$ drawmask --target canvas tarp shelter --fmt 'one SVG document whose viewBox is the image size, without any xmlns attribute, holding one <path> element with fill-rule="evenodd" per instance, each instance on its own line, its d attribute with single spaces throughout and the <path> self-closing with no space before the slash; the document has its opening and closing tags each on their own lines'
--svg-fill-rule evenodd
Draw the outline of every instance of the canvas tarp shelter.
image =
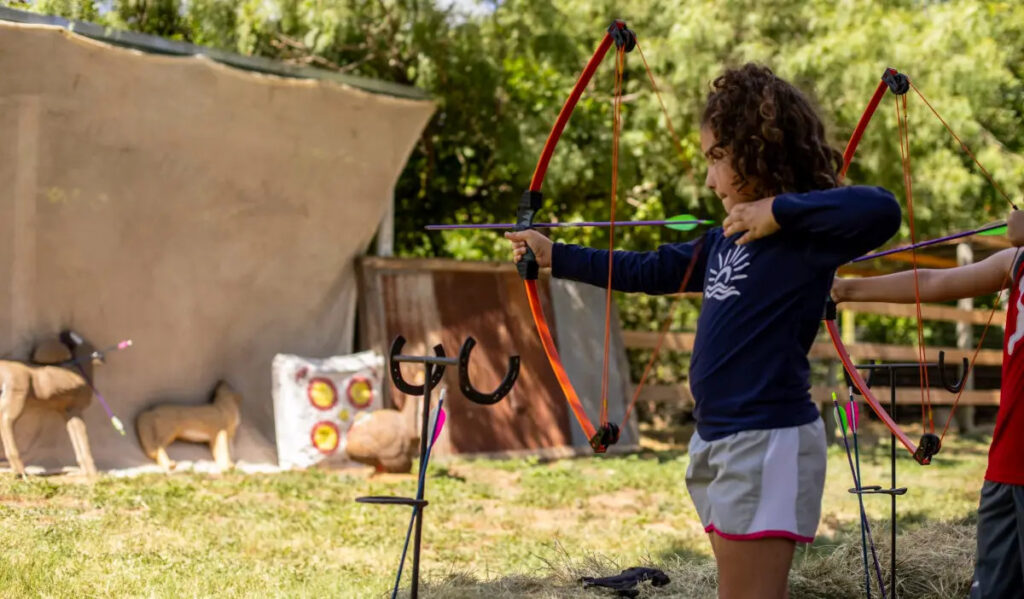
<svg viewBox="0 0 1024 599">
<path fill-rule="evenodd" d="M 95 383 L 128 428 L 128 437 L 119 437 L 95 402 L 85 415 L 93 452 L 100 470 L 146 463 L 134 434 L 134 419 L 140 410 L 158 401 L 202 402 L 219 379 L 228 380 L 243 396 L 242 425 L 233 445 L 237 460 L 275 462 L 270 363 L 277 352 L 320 357 L 353 352 L 356 288 L 353 259 L 365 251 L 392 200 L 393 186 L 434 107 L 431 101 L 370 92 L 322 80 L 279 77 L 232 68 L 206 58 L 159 55 L 107 44 L 52 26 L 0 23 L 0 281 L 0 355 L 25 359 L 34 340 L 69 326 L 100 347 L 130 337 L 135 347 L 112 356 L 97 370 Z M 25 463 L 57 468 L 75 463 L 71 446 L 58 415 L 36 410 L 23 415 L 16 434 Z M 182 458 L 209 458 L 208 450 L 174 448 Z"/>
</svg>

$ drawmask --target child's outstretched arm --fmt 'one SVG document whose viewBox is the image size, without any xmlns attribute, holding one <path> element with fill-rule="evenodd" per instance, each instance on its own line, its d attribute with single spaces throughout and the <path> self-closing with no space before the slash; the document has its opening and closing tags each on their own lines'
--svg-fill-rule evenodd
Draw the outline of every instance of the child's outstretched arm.
<svg viewBox="0 0 1024 599">
<path fill-rule="evenodd" d="M 783 231 L 793 231 L 807 236 L 814 241 L 814 259 L 826 261 L 836 266 L 843 264 L 881 245 L 898 231 L 901 220 L 900 207 L 892 193 L 882 187 L 860 186 L 851 186 L 801 193 L 789 193 L 777 195 L 772 205 L 773 215 Z"/>
<path fill-rule="evenodd" d="M 921 302 L 940 302 L 980 296 L 999 291 L 1004 282 L 1011 283 L 1006 273 L 1012 266 L 1018 250 L 1007 248 L 977 263 L 948 269 L 918 269 Z M 906 271 L 889 275 L 856 279 L 834 279 L 831 298 L 837 303 L 844 301 L 877 301 L 899 303 L 915 303 L 913 271 Z M 1014 246 L 1024 246 L 1024 211 L 1012 210 L 1007 218 L 1007 237 Z"/>
<path fill-rule="evenodd" d="M 949 269 L 918 269 L 921 302 L 940 302 L 979 296 L 1000 291 L 1005 282 L 1010 283 L 1006 273 L 1012 266 L 1017 250 L 1012 248 L 1003 250 L 979 262 Z M 834 279 L 831 298 L 837 303 L 844 301 L 868 301 L 902 303 L 915 303 L 914 272 L 909 270 L 893 274 L 855 279 Z"/>
<path fill-rule="evenodd" d="M 612 288 L 618 291 L 639 292 L 650 294 L 669 294 L 678 292 L 690 262 L 696 258 L 697 262 L 687 285 L 687 291 L 696 291 L 702 289 L 704 276 L 702 266 L 706 262 L 706 254 L 697 251 L 697 241 L 693 242 L 666 244 L 654 251 L 644 252 L 617 250 L 613 253 L 613 267 Z M 608 251 L 554 242 L 533 229 L 505 233 L 505 237 L 511 241 L 513 246 L 513 262 L 519 262 L 525 254 L 527 247 L 533 250 L 539 267 L 543 268 L 550 267 L 554 277 L 578 281 L 601 287 L 607 286 L 609 259 Z"/>
</svg>

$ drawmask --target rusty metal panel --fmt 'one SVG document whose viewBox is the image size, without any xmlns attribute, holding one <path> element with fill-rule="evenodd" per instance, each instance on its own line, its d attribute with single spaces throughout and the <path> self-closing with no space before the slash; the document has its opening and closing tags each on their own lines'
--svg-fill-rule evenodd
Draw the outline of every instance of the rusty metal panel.
<svg viewBox="0 0 1024 599">
<path fill-rule="evenodd" d="M 479 406 L 467 400 L 458 392 L 449 392 L 451 421 L 450 442 L 454 452 L 487 452 L 552 447 L 570 444 L 572 438 L 567 435 L 567 407 L 533 327 L 521 282 L 515 272 L 478 274 L 449 272 L 438 272 L 434 274 L 438 309 L 445 323 L 443 338 L 446 347 L 457 348 L 467 336 L 473 336 L 478 343 L 470 362 L 469 374 L 475 386 L 482 390 L 494 389 L 506 372 L 508 355 L 518 354 L 523 361 L 516 386 L 505 400 L 493 406 Z M 450 389 L 458 389 L 457 371 L 449 370 L 445 377 Z"/>
<path fill-rule="evenodd" d="M 495 406 L 479 406 L 465 399 L 458 390 L 457 369 L 447 369 L 442 385 L 449 389 L 447 396 L 449 417 L 445 432 L 435 448 L 436 455 L 545 449 L 571 445 L 569 411 L 534 328 L 522 282 L 510 264 L 472 263 L 449 260 L 430 260 L 364 258 L 361 263 L 361 287 L 360 314 L 361 346 L 386 353 L 392 339 L 400 333 L 408 340 L 403 353 L 426 353 L 435 343 L 441 343 L 449 355 L 455 355 L 467 335 L 477 339 L 470 366 L 470 377 L 479 389 L 488 391 L 497 386 L 506 370 L 508 356 L 516 354 L 521 358 L 520 376 L 508 398 Z M 546 312 L 551 315 L 550 287 L 545 279 L 538 285 Z M 423 371 L 403 365 L 407 380 L 420 382 Z M 402 405 L 407 398 L 388 384 L 393 404 Z"/>
</svg>

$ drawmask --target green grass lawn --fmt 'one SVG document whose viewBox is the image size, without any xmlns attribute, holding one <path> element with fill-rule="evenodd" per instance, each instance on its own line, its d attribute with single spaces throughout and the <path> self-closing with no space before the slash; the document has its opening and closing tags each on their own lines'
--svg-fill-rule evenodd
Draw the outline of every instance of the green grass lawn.
<svg viewBox="0 0 1024 599">
<path fill-rule="evenodd" d="M 9 597 L 386 597 L 393 580 L 409 516 L 408 508 L 357 504 L 353 499 L 363 495 L 413 495 L 416 481 L 410 476 L 376 476 L 315 471 L 272 474 L 106 476 L 89 485 L 71 477 L 0 478 L 0 596 Z M 650 597 L 714 597 L 714 568 L 707 541 L 684 486 L 686 452 L 668 449 L 627 456 L 591 457 L 547 463 L 530 460 L 490 461 L 452 460 L 429 467 L 423 567 L 424 597 L 602 597 L 611 595 L 579 589 L 578 575 L 608 575 L 633 565 L 653 564 L 666 570 L 674 581 Z M 905 597 L 963 596 L 972 571 L 975 509 L 985 467 L 987 440 L 951 439 L 931 467 L 919 467 L 903 451 L 899 456 L 899 484 L 911 489 L 899 502 L 899 574 Z M 799 551 L 791 582 L 794 597 L 858 597 L 863 594 L 856 498 L 845 490 L 852 484 L 843 451 L 833 446 L 818 540 Z M 866 449 L 862 464 L 865 484 L 888 482 L 888 448 Z M 875 533 L 887 560 L 888 499 L 875 495 L 866 502 Z"/>
</svg>

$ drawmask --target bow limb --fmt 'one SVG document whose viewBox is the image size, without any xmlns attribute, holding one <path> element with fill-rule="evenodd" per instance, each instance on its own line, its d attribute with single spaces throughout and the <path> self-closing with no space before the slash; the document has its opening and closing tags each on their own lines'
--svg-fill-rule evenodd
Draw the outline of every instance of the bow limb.
<svg viewBox="0 0 1024 599">
<path fill-rule="evenodd" d="M 543 183 L 551 157 L 565 127 L 578 101 L 607 52 L 615 41 L 612 28 L 625 29 L 625 24 L 620 21 L 616 21 L 605 35 L 579 77 L 570 94 L 563 106 L 547 138 L 531 179 L 529 190 L 539 193 Z"/>
<path fill-rule="evenodd" d="M 534 321 L 548 360 L 574 415 L 588 439 L 594 439 L 598 433 L 587 416 L 562 362 L 541 305 L 537 288 L 536 280 L 524 280 L 526 291 Z"/>
<path fill-rule="evenodd" d="M 874 412 L 899 441 L 922 466 L 929 464 L 933 455 L 938 452 L 941 445 L 940 438 L 931 433 L 927 433 L 922 437 L 920 445 L 916 445 L 895 422 L 878 401 L 854 364 L 840 336 L 833 314 L 827 314 L 825 320 L 828 332 L 839 357 L 850 379 Z M 843 162 L 839 178 L 844 178 L 865 130 L 886 92 L 890 90 L 898 96 L 906 93 L 910 87 L 909 78 L 892 68 L 886 68 L 878 85 L 848 142 L 843 154 Z M 921 331 L 920 296 L 917 294 L 919 337 Z M 907 170 L 906 157 L 904 157 L 904 175 L 906 184 Z M 916 257 L 915 254 L 915 291 L 917 288 Z M 923 349 L 923 339 L 918 347 Z M 901 136 L 901 152 L 904 141 Z M 913 228 L 913 217 L 911 212 L 911 225 Z M 925 368 L 922 357 L 921 368 Z"/>
<path fill-rule="evenodd" d="M 887 68 L 873 95 L 861 117 L 843 153 L 843 164 L 839 174 L 840 181 L 845 177 L 854 155 L 865 130 L 887 90 L 892 88 L 895 93 L 893 78 L 900 75 L 896 69 Z"/>
<path fill-rule="evenodd" d="M 912 454 L 916 454 L 918 449 L 914 442 L 898 426 L 883 408 L 854 364 L 841 338 L 837 325 L 833 319 L 827 319 L 825 323 L 830 337 L 842 363 L 854 385 L 864 398 L 866 402 L 906 449 Z"/>
<path fill-rule="evenodd" d="M 534 215 L 540 210 L 542 202 L 541 190 L 551 157 L 566 125 L 582 94 L 613 43 L 629 44 L 632 35 L 622 21 L 614 21 L 582 72 L 562 108 L 548 136 L 532 176 L 528 190 L 523 193 L 518 206 L 516 230 L 532 229 Z M 533 318 L 548 360 L 575 417 L 596 452 L 605 452 L 608 443 L 616 441 L 603 434 L 605 427 L 599 432 L 589 420 L 561 360 L 540 302 L 536 281 L 539 269 L 532 251 L 528 248 L 518 265 L 519 273 L 523 279 Z"/>
<path fill-rule="evenodd" d="M 843 153 L 843 164 L 838 178 L 841 180 L 845 177 L 859 143 L 868 124 L 872 118 L 881 100 L 888 88 L 885 82 L 881 81 L 876 89 L 869 103 L 861 117 Z"/>
</svg>

